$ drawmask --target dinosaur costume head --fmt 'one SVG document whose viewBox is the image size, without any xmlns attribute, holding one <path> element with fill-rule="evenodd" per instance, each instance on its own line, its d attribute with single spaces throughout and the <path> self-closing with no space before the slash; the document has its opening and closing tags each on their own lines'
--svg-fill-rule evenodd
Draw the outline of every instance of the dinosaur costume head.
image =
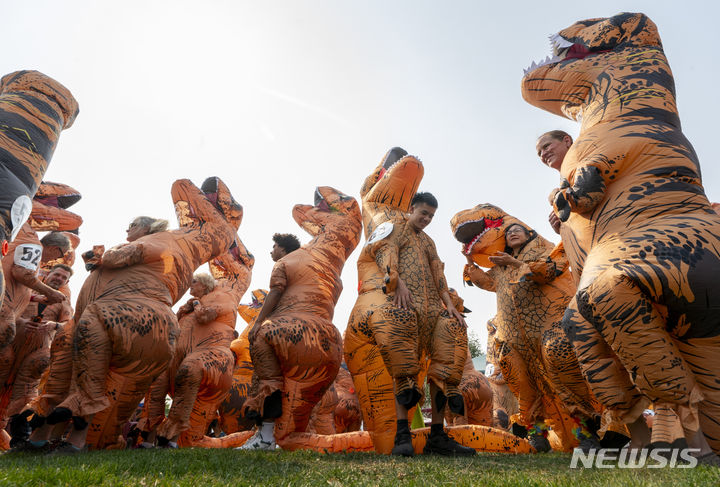
<svg viewBox="0 0 720 487">
<path fill-rule="evenodd" d="M 359 242 L 362 222 L 359 208 L 356 200 L 331 187 L 324 186 L 316 188 L 314 198 L 314 206 L 298 204 L 293 209 L 293 217 L 298 224 L 311 235 L 317 238 L 323 236 L 331 236 L 344 246 L 345 252 L 344 259 L 350 255 Z"/>
<path fill-rule="evenodd" d="M 248 324 L 252 324 L 252 323 L 258 314 L 264 303 L 265 298 L 267 295 L 268 291 L 263 289 L 256 289 L 251 292 L 251 302 L 247 304 L 241 303 L 238 307 L 238 311 L 240 315 Z"/>
<path fill-rule="evenodd" d="M 612 17 L 580 21 L 550 37 L 553 54 L 538 64 L 534 62 L 525 73 L 522 84 L 523 96 L 527 102 L 556 114 L 576 120 L 582 118 L 584 124 L 593 124 L 607 117 L 607 112 L 635 110 L 637 116 L 654 116 L 658 110 L 665 110 L 676 117 L 674 81 L 671 72 L 662 52 L 662 45 L 655 24 L 642 13 L 622 13 Z M 633 85 L 632 81 L 639 76 L 651 82 L 646 86 Z M 646 63 L 648 50 L 654 50 L 661 56 L 653 57 L 653 62 Z M 661 102 L 653 102 L 654 107 L 647 107 L 646 100 L 659 98 Z M 642 48 L 645 55 L 638 55 L 635 48 Z"/>
<path fill-rule="evenodd" d="M 366 238 L 371 235 L 377 225 L 386 221 L 391 220 L 400 213 L 408 212 L 412 198 L 416 193 L 424 173 L 423 165 L 418 159 L 399 147 L 394 147 L 387 152 L 377 167 L 365 180 L 360 190 L 363 208 L 363 221 Z"/>
<path fill-rule="evenodd" d="M 81 216 L 66 210 L 81 199 L 80 192 L 65 184 L 42 181 L 33 199 L 33 207 L 28 222 L 35 231 L 58 231 L 77 232 L 83 221 Z"/>
<path fill-rule="evenodd" d="M 491 267 L 495 265 L 487 258 L 498 252 L 504 251 L 506 247 L 505 230 L 513 224 L 519 224 L 530 231 L 529 227 L 516 218 L 509 215 L 496 206 L 487 203 L 478 205 L 473 208 L 461 211 L 454 215 L 450 223 L 453 234 L 457 240 L 463 244 L 462 253 L 471 256 L 474 262 L 483 267 Z"/>
<path fill-rule="evenodd" d="M 229 190 L 223 181 L 217 177 L 208 177 L 201 186 L 201 189 L 206 196 L 221 212 L 227 221 L 237 230 L 243 218 L 243 207 L 235 201 Z"/>
</svg>

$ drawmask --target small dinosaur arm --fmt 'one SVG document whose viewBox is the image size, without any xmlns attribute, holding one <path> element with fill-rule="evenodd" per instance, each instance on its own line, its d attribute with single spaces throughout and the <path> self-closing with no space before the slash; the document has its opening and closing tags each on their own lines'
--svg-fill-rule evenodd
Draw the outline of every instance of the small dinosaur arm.
<svg viewBox="0 0 720 487">
<path fill-rule="evenodd" d="M 417 326 L 411 313 L 393 306 L 394 276 L 379 267 L 371 247 L 365 245 L 358 260 L 359 296 L 349 318 L 344 337 L 345 360 L 351 373 L 362 411 L 364 428 L 371 432 L 376 452 L 388 454 L 392 450 L 396 427 L 394 381 L 399 378 L 400 392 L 407 391 L 409 398 L 418 385 L 423 383 L 427 365 L 421 364 L 417 356 Z M 361 188 L 365 234 L 369 238 L 385 221 L 400 225 L 423 176 L 423 163 L 400 148 L 392 148 L 383 158 L 380 163 L 365 180 Z M 447 431 L 462 444 L 486 451 L 530 452 L 528 442 L 496 430 L 480 430 L 478 425 L 459 429 L 451 428 Z M 427 434 L 419 429 L 414 438 L 414 449 L 421 452 Z M 392 330 L 405 325 L 405 334 L 416 337 L 409 340 L 399 338 Z M 458 364 L 460 375 L 466 359 L 464 354 Z"/>
<path fill-rule="evenodd" d="M 558 324 L 574 291 L 574 286 L 563 251 L 536 234 L 532 235 L 516 257 L 524 263 L 516 272 L 511 266 L 493 267 L 486 273 L 476 266 L 466 265 L 464 272 L 465 281 L 498 294 L 498 313 L 494 320 L 497 331 L 495 339 L 500 348 L 496 351 L 499 364 L 506 381 L 519 401 L 521 423 L 527 427 L 544 420 L 551 420 L 565 450 L 573 447 L 572 424 L 569 420 L 570 413 L 591 419 L 599 413 L 599 405 L 588 389 L 571 348 Z M 462 252 L 476 261 L 484 262 L 496 249 L 498 242 L 505 242 L 505 230 L 513 224 L 519 224 L 529 231 L 529 227 L 494 205 L 480 204 L 473 208 L 456 213 L 451 222 L 451 229 L 456 239 L 463 244 Z"/>
<path fill-rule="evenodd" d="M 100 449 L 117 440 L 121 426 L 131 415 L 154 379 L 168 367 L 179 331 L 176 318 L 171 307 L 189 287 L 194 270 L 203 263 L 227 251 L 233 241 L 235 230 L 219 209 L 223 206 L 219 200 L 213 205 L 204 194 L 188 180 L 180 180 L 173 183 L 172 194 L 181 228 L 145 236 L 134 242 L 105 251 L 98 266 L 85 281 L 76 304 L 74 352 L 72 361 L 73 379 L 69 395 L 46 417 L 49 424 L 61 423 L 73 416 L 76 425 L 93 418 L 88 431 L 88 445 Z"/>
<path fill-rule="evenodd" d="M 315 192 L 315 205 L 295 205 L 292 216 L 300 226 L 314 237 L 311 241 L 276 262 L 271 278 L 271 290 L 278 290 L 281 294 L 277 304 L 264 322 L 256 325 L 249 345 L 258 387 L 245 403 L 244 410 L 262 419 L 275 419 L 275 439 L 283 449 L 311 449 L 321 451 L 369 450 L 373 447 L 367 431 L 330 435 L 305 433 L 312 408 L 320 401 L 337 374 L 342 358 L 342 342 L 339 332 L 332 322 L 334 307 L 342 288 L 340 274 L 345 261 L 359 241 L 362 226 L 360 210 L 355 199 L 329 187 L 318 187 Z"/>
<path fill-rule="evenodd" d="M 30 214 L 32 207 L 31 201 L 48 167 L 62 130 L 72 125 L 78 113 L 78 104 L 68 89 L 53 79 L 37 71 L 16 71 L 0 78 L 0 186 L 4 190 L 0 207 L 0 246 L 4 257 L 8 252 L 8 244 L 13 241 Z M 0 269 L 0 305 L 3 301 L 5 280 Z"/>
<path fill-rule="evenodd" d="M 522 81 L 523 99 L 540 108 L 581 121 L 580 133 L 560 167 L 565 183 L 550 195 L 557 213 L 565 222 L 560 229 L 573 271 L 577 273 L 578 291 L 563 323 L 577 350 L 595 342 L 610 349 L 631 373 L 636 387 L 657 404 L 671 406 L 678 412 L 688 437 L 701 428 L 714 452 L 720 452 L 720 392 L 709 378 L 718 376 L 720 365 L 714 358 L 720 348 L 720 333 L 714 319 L 720 305 L 720 289 L 713 283 L 720 269 L 720 222 L 704 192 L 697 154 L 682 132 L 676 105 L 674 81 L 655 24 L 643 14 L 623 13 L 612 17 L 578 22 L 553 36 L 557 56 L 527 72 Z M 642 415 L 643 403 L 639 400 L 632 404 L 621 404 L 612 411 L 617 419 L 631 424 Z M 576 316 L 592 323 L 592 327 L 577 328 Z M 584 364 L 588 376 L 598 371 L 590 362 Z"/>
<path fill-rule="evenodd" d="M 211 273 L 216 281 L 214 290 L 199 299 L 200 303 L 191 313 L 180 314 L 180 335 L 173 362 L 168 371 L 157 379 L 150 391 L 150 415 L 163 420 L 157 429 L 157 435 L 170 439 L 179 435 L 178 444 L 181 447 L 225 448 L 238 446 L 245 442 L 250 434 L 241 433 L 215 438 L 204 435 L 209 425 L 215 418 L 218 406 L 227 396 L 232 383 L 235 358 L 230 348 L 233 339 L 239 301 L 249 286 L 254 259 L 237 236 L 228 252 L 208 262 Z M 166 419 L 164 417 L 165 395 L 169 392 L 173 398 L 173 404 Z M 223 186 L 216 183 L 213 192 L 205 192 L 207 198 L 215 202 L 215 192 Z M 243 214 L 241 210 L 236 219 L 239 225 Z"/>
</svg>

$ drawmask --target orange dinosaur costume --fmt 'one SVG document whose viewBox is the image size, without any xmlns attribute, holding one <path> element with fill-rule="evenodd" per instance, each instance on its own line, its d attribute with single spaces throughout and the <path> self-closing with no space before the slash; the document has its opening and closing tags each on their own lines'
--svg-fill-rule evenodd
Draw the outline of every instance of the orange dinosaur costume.
<svg viewBox="0 0 720 487">
<path fill-rule="evenodd" d="M 580 371 L 574 352 L 559 326 L 559 322 L 574 291 L 574 287 L 564 253 L 534 232 L 515 258 L 524 263 L 520 268 L 509 266 L 496 266 L 487 258 L 496 252 L 505 250 L 505 230 L 513 224 L 519 224 L 529 230 L 523 223 L 493 205 L 481 204 L 471 209 L 461 211 L 452 218 L 451 228 L 456 239 L 464 244 L 463 253 L 481 265 L 491 267 L 488 273 L 473 265 L 466 265 L 464 271 L 465 281 L 497 294 L 498 308 L 494 321 L 497 331 L 494 341 L 496 345 L 496 357 L 503 375 L 519 402 L 519 421 L 523 426 L 543 429 L 544 419 L 558 435 L 563 449 L 570 450 L 575 444 L 571 429 L 575 426 L 569 417 L 569 412 L 584 419 L 592 419 L 599 414 L 600 406 L 591 394 Z"/>
<path fill-rule="evenodd" d="M 496 351 L 500 348 L 495 341 L 497 330 L 493 318 L 487 321 L 487 330 L 486 367 L 485 374 L 488 379 L 493 392 L 493 425 L 506 429 L 509 425 L 509 418 L 517 414 L 519 410 L 517 399 L 508 386 L 502 374 L 499 364 L 499 358 Z"/>
<path fill-rule="evenodd" d="M 257 289 L 252 291 L 252 302 L 248 304 L 239 304 L 238 313 L 248 324 L 236 339 L 231 343 L 230 347 L 235 357 L 235 364 L 232 382 L 229 393 L 218 407 L 220 429 L 227 434 L 253 429 L 254 421 L 243 417 L 242 411 L 244 403 L 248 396 L 252 381 L 253 371 L 252 361 L 250 355 L 248 334 L 254 325 L 254 321 L 260 310 L 267 294 L 267 290 Z"/>
<path fill-rule="evenodd" d="M 249 286 L 254 258 L 247 250 L 237 237 L 231 251 L 210 262 L 211 273 L 216 280 L 214 289 L 199 299 L 199 304 L 181 308 L 178 314 L 180 333 L 173 361 L 168 370 L 159 376 L 152 385 L 146 405 L 150 420 L 145 428 L 151 429 L 162 421 L 157 430 L 157 436 L 170 440 L 179 435 L 178 446 L 183 447 L 225 448 L 241 445 L 250 435 L 227 435 L 221 438 L 212 438 L 205 435 L 209 425 L 216 417 L 218 406 L 229 392 L 232 381 L 235 358 L 229 346 L 235 337 L 235 325 L 239 301 Z M 165 418 L 165 399 L 167 393 L 174 399 L 167 418 Z M 191 298 L 190 304 L 198 298 Z"/>
<path fill-rule="evenodd" d="M 232 386 L 228 395 L 218 408 L 221 430 L 226 433 L 252 429 L 254 422 L 242 417 L 241 413 L 252 382 L 253 369 L 250 357 L 248 335 L 263 304 L 267 291 L 260 289 L 252 291 L 252 303 L 238 305 L 238 311 L 248 324 L 239 337 L 232 342 L 231 347 L 235 356 L 235 368 Z M 342 363 L 335 380 L 328 389 L 320 402 L 314 407 L 306 431 L 321 434 L 330 434 L 360 431 L 361 417 L 358 400 L 355 394 L 351 377 L 344 364 Z M 325 424 L 319 427 L 315 424 L 318 419 Z M 331 421 L 335 426 L 330 426 Z"/>
<path fill-rule="evenodd" d="M 555 34 L 556 56 L 528 70 L 522 81 L 522 95 L 528 103 L 556 114 L 581 121 L 580 134 L 566 155 L 561 168 L 563 184 L 551 194 L 551 201 L 562 224 L 561 233 L 573 271 L 579 275 L 576 298 L 562 322 L 576 349 L 609 346 L 630 374 L 636 386 L 659 407 L 673 407 L 681 418 L 688 439 L 701 429 L 714 452 L 720 452 L 720 329 L 720 289 L 716 282 L 720 269 L 720 222 L 704 192 L 697 155 L 682 132 L 676 105 L 674 82 L 655 24 L 643 14 L 623 13 L 610 18 L 581 21 Z M 639 401 L 612 410 L 616 418 L 630 424 L 641 416 L 644 405 Z M 587 334 L 575 327 L 576 315 L 586 319 L 595 333 Z M 598 362 L 583 362 L 587 376 L 596 373 Z M 623 376 L 604 376 L 603 387 Z"/>
<path fill-rule="evenodd" d="M 258 384 L 256 393 L 247 399 L 244 406 L 246 411 L 255 412 L 263 419 L 278 418 L 275 424 L 275 437 L 278 444 L 285 449 L 317 449 L 321 451 L 366 450 L 373 448 L 366 432 L 347 433 L 339 435 L 321 435 L 305 433 L 311 411 L 321 399 L 336 377 L 342 358 L 342 342 L 340 334 L 332 322 L 333 310 L 342 289 L 340 274 L 345 261 L 359 241 L 362 225 L 360 211 L 356 200 L 330 187 L 318 187 L 315 192 L 315 206 L 296 205 L 293 210 L 293 217 L 299 225 L 314 237 L 312 241 L 277 261 L 271 275 L 270 288 L 282 292 L 278 303 L 263 323 L 256 325 L 250 340 L 250 351 Z"/>
<path fill-rule="evenodd" d="M 8 253 L 8 243 L 13 241 L 30 214 L 32 207 L 31 201 L 52 157 L 61 131 L 71 126 L 78 113 L 78 105 L 69 90 L 54 80 L 36 71 L 16 71 L 0 78 L 0 188 L 0 241 L 3 257 Z M 0 305 L 3 299 L 4 279 L 0 270 Z M 3 345 L 3 337 L 0 336 L 0 349 Z"/>
<path fill-rule="evenodd" d="M 226 189 L 213 205 L 203 193 L 188 180 L 179 180 L 173 184 L 172 195 L 181 228 L 149 235 L 106 251 L 93 271 L 85 281 L 77 301 L 75 317 L 76 325 L 73 341 L 73 377 L 70 395 L 46 418 L 51 425 L 72 418 L 76 430 L 83 430 L 89 420 L 93 421 L 88 432 L 87 443 L 98 449 L 118 437 L 120 427 L 131 415 L 154 379 L 167 368 L 172 358 L 178 333 L 177 319 L 170 308 L 188 288 L 194 271 L 201 264 L 226 252 L 233 241 L 235 231 L 231 224 L 236 204 Z"/>
<path fill-rule="evenodd" d="M 376 248 L 371 241 L 363 250 L 358 260 L 359 295 L 348 322 L 344 338 L 345 359 L 352 377 L 362 410 L 364 430 L 370 431 L 376 452 L 387 454 L 391 452 L 396 431 L 396 421 L 394 384 L 399 394 L 400 402 L 412 407 L 421 395 L 418 384 L 423 384 L 426 371 L 431 370 L 435 381 L 445 384 L 449 377 L 454 396 L 460 394 L 459 386 L 467 356 L 467 336 L 465 330 L 453 330 L 452 337 L 441 338 L 453 346 L 452 350 L 437 350 L 442 354 L 434 365 L 428 365 L 428 354 L 422 351 L 422 343 L 418 337 L 418 327 L 414 314 L 393 305 L 393 283 L 379 267 L 375 257 Z M 361 191 L 365 236 L 370 237 L 386 222 L 400 226 L 420 183 L 424 171 L 421 162 L 400 148 L 392 148 L 364 182 Z M 457 441 L 467 446 L 487 451 L 530 452 L 530 448 L 527 442 L 506 433 L 486 427 L 467 426 L 460 428 L 449 428 L 448 433 Z M 422 431 L 414 432 L 413 445 L 416 452 L 422 451 L 427 433 Z"/>
</svg>

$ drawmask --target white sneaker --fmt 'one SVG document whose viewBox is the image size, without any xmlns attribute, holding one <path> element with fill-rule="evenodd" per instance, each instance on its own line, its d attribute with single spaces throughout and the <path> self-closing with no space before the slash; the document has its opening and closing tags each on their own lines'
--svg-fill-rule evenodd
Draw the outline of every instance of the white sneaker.
<svg viewBox="0 0 720 487">
<path fill-rule="evenodd" d="M 276 448 L 276 444 L 274 438 L 271 438 L 270 441 L 266 441 L 263 437 L 261 431 L 257 431 L 246 443 L 239 447 L 235 448 L 237 450 L 255 450 L 274 451 Z"/>
</svg>

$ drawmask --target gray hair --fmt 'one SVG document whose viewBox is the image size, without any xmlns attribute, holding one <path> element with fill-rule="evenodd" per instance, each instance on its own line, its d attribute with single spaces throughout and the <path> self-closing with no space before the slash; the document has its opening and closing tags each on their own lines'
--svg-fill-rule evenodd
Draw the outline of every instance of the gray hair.
<svg viewBox="0 0 720 487">
<path fill-rule="evenodd" d="M 131 223 L 135 226 L 148 228 L 147 236 L 148 235 L 156 233 L 166 231 L 168 227 L 168 221 L 163 219 L 158 219 L 146 216 L 139 216 L 134 219 Z"/>
<path fill-rule="evenodd" d="M 202 284 L 206 288 L 207 292 L 211 292 L 215 286 L 215 280 L 210 274 L 204 273 L 198 273 L 193 276 L 193 278 Z"/>
</svg>

